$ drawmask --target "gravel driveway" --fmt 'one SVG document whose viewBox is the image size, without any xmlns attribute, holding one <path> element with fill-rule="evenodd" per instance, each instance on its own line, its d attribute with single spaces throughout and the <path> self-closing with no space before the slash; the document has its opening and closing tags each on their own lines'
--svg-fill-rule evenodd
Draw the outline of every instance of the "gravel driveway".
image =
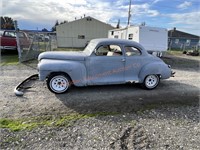
<svg viewBox="0 0 200 150">
<path fill-rule="evenodd" d="M 88 149 L 174 149 L 200 149 L 199 98 L 199 67 L 200 57 L 184 56 L 168 56 L 162 59 L 173 67 L 176 73 L 175 77 L 170 79 L 161 81 L 160 85 L 154 90 L 143 90 L 137 85 L 111 85 L 107 86 L 77 87 L 72 87 L 68 93 L 60 95 L 55 95 L 48 91 L 45 83 L 37 81 L 31 81 L 29 85 L 34 86 L 26 91 L 24 97 L 16 97 L 13 92 L 14 87 L 21 81 L 28 76 L 37 73 L 35 64 L 11 66 L 1 66 L 0 73 L 0 118 L 10 118 L 14 119 L 23 118 L 29 118 L 47 116 L 59 117 L 74 114 L 100 114 L 85 118 L 83 117 L 72 121 L 66 126 L 41 126 L 28 130 L 13 131 L 3 128 L 0 129 L 0 149 Z"/>
</svg>

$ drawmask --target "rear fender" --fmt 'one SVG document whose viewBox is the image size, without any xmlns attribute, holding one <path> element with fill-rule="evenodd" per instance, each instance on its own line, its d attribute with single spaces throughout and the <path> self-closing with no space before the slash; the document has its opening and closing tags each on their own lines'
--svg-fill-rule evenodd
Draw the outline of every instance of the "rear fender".
<svg viewBox="0 0 200 150">
<path fill-rule="evenodd" d="M 170 77 L 171 75 L 171 68 L 168 67 L 168 65 L 162 62 L 153 62 L 148 64 L 147 64 L 141 68 L 143 69 L 140 70 L 139 77 L 139 82 L 142 83 L 147 75 L 153 74 L 158 75 L 160 79 L 166 79 Z"/>
</svg>

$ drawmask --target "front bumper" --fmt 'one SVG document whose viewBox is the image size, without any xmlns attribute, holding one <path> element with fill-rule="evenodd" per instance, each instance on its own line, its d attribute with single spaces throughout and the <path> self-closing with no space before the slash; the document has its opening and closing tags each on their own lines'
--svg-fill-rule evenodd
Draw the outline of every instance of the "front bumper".
<svg viewBox="0 0 200 150">
<path fill-rule="evenodd" d="M 31 76 L 27 78 L 16 86 L 14 89 L 14 92 L 16 96 L 23 96 L 24 93 L 23 92 L 24 90 L 29 88 L 31 87 L 24 87 L 24 84 L 30 81 L 31 80 L 37 80 L 38 78 L 38 74 L 33 74 L 35 75 L 31 75 Z"/>
</svg>

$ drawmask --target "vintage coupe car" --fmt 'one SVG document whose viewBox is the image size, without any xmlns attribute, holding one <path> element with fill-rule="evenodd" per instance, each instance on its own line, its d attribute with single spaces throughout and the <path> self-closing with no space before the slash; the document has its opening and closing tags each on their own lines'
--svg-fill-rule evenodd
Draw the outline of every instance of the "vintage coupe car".
<svg viewBox="0 0 200 150">
<path fill-rule="evenodd" d="M 129 40 L 115 39 L 97 39 L 91 40 L 87 46 L 84 51 L 76 52 L 45 52 L 40 54 L 38 58 L 39 64 L 38 62 L 39 80 L 47 80 L 47 85 L 50 91 L 57 94 L 64 93 L 70 88 L 72 84 L 76 86 L 104 85 L 113 84 L 138 83 L 142 85 L 147 89 L 152 89 L 156 88 L 160 81 L 160 79 L 165 79 L 170 78 L 173 74 L 170 65 L 165 64 L 160 58 L 151 55 L 147 53 L 143 46 L 138 43 Z"/>
</svg>

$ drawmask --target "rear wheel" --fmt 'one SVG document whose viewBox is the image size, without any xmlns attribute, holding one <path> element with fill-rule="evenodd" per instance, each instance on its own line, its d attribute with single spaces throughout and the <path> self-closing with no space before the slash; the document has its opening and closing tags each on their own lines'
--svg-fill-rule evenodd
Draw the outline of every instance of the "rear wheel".
<svg viewBox="0 0 200 150">
<path fill-rule="evenodd" d="M 48 79 L 47 80 L 47 86 L 50 91 L 56 94 L 61 94 L 67 92 L 71 86 L 71 82 L 70 78 L 66 75 L 61 73 L 57 73 L 50 75 Z"/>
<path fill-rule="evenodd" d="M 153 75 L 147 75 L 144 80 L 143 84 L 143 88 L 144 86 L 145 88 L 150 90 L 156 88 L 158 85 L 160 81 L 160 77 L 159 79 L 158 75 L 151 74 Z"/>
</svg>

